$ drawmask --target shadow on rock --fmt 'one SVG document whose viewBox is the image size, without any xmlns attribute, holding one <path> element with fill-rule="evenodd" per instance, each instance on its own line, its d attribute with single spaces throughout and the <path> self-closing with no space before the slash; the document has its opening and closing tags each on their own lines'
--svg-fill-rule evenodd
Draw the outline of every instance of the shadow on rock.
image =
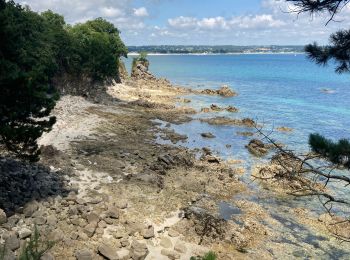
<svg viewBox="0 0 350 260">
<path fill-rule="evenodd" d="M 12 215 L 16 212 L 22 211 L 24 205 L 29 202 L 35 200 L 42 200 L 49 197 L 58 195 L 65 196 L 70 192 L 65 188 L 67 183 L 64 179 L 64 174 L 63 172 L 51 169 L 38 163 L 32 164 L 5 157 L 0 157 L 0 207 L 5 211 L 8 216 Z"/>
</svg>

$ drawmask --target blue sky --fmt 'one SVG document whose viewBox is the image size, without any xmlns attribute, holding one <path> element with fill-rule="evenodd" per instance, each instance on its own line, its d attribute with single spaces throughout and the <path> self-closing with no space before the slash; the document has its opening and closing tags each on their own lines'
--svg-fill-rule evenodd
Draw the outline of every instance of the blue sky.
<svg viewBox="0 0 350 260">
<path fill-rule="evenodd" d="M 49 9 L 64 15 L 68 23 L 74 24 L 98 17 L 102 17 L 114 23 L 122 32 L 121 36 L 127 45 L 192 44 L 212 45 L 227 44 L 239 45 L 304 44 L 315 41 L 322 44 L 327 42 L 329 34 L 341 28 L 346 28 L 350 26 L 350 8 L 345 8 L 337 18 L 341 23 L 330 23 L 326 28 L 327 15 L 321 15 L 313 18 L 306 14 L 298 15 L 290 11 L 296 8 L 282 0 L 143 0 L 27 0 L 18 2 L 28 4 L 34 10 L 40 12 Z"/>
</svg>

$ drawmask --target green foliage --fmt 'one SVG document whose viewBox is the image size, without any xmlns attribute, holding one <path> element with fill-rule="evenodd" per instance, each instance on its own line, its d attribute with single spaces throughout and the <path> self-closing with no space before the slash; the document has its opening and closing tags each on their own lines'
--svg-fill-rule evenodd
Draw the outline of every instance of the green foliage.
<svg viewBox="0 0 350 260">
<path fill-rule="evenodd" d="M 322 136 L 318 134 L 311 134 L 309 138 L 309 144 L 313 151 L 319 154 L 333 163 L 344 166 L 350 170 L 350 144 L 349 140 L 342 139 L 337 142 L 333 142 L 333 141 Z"/>
<path fill-rule="evenodd" d="M 1 245 L 0 246 L 0 260 L 3 260 L 5 258 L 6 250 L 5 244 Z"/>
<path fill-rule="evenodd" d="M 147 52 L 140 52 L 138 59 L 140 61 L 147 62 L 148 61 L 147 56 L 148 55 Z"/>
<path fill-rule="evenodd" d="M 118 77 L 118 67 L 119 57 L 127 55 L 127 48 L 122 42 L 119 36 L 119 31 L 114 26 L 114 25 L 101 18 L 99 18 L 92 21 L 89 21 L 83 24 L 78 24 L 68 29 L 68 31 L 72 41 L 72 56 L 73 60 L 70 64 L 68 71 L 81 75 L 85 75 L 90 76 L 94 79 L 98 80 L 102 80 L 108 77 Z"/>
<path fill-rule="evenodd" d="M 149 66 L 149 62 L 147 58 L 147 52 L 140 52 L 138 57 L 133 58 L 132 67 L 132 71 L 134 71 L 134 68 L 135 70 L 137 64 L 140 63 L 141 63 L 147 67 Z"/>
<path fill-rule="evenodd" d="M 209 251 L 211 252 L 206 253 L 204 256 L 200 257 L 191 257 L 190 260 L 216 260 L 217 258 L 217 256 L 215 252 Z"/>
<path fill-rule="evenodd" d="M 39 152 L 36 141 L 44 131 L 49 131 L 55 122 L 55 117 L 46 118 L 55 104 L 55 92 L 50 86 L 50 79 L 55 73 L 57 69 L 56 57 L 57 53 L 53 43 L 53 39 L 49 33 L 46 21 L 42 17 L 35 13 L 16 4 L 12 1 L 7 2 L 0 0 L 0 7 L 0 93 L 0 139 L 5 144 L 8 149 L 20 157 L 35 161 L 38 157 Z"/>
<path fill-rule="evenodd" d="M 305 47 L 305 51 L 307 52 L 309 58 L 315 62 L 320 65 L 325 65 L 333 59 L 337 65 L 335 70 L 337 73 L 341 73 L 350 72 L 350 30 L 340 30 L 330 36 L 330 45 L 326 46 L 320 46 L 315 43 L 314 44 L 310 44 Z"/>
<path fill-rule="evenodd" d="M 50 241 L 43 241 L 40 236 L 39 232 L 36 226 L 35 225 L 34 233 L 31 237 L 28 243 L 24 246 L 22 251 L 19 257 L 19 260 L 40 260 L 43 255 L 54 246 L 54 242 Z"/>
<path fill-rule="evenodd" d="M 332 60 L 337 64 L 335 71 L 338 73 L 343 73 L 350 72 L 350 30 L 340 30 L 330 36 L 330 44 L 327 46 L 320 46 L 315 43 L 307 45 L 305 48 L 309 58 L 320 65 L 326 65 Z M 350 144 L 349 140 L 341 139 L 337 143 L 318 134 L 311 134 L 309 137 L 309 144 L 312 150 L 337 165 L 342 165 L 349 169 L 350 169 Z M 327 12 L 330 14 L 330 18 L 327 23 L 333 20 L 336 15 L 343 10 L 345 6 L 349 4 L 349 0 L 324 0 L 320 1 L 310 0 L 286 0 L 292 3 L 299 9 L 298 12 L 317 13 Z"/>
<path fill-rule="evenodd" d="M 120 56 L 126 56 L 127 50 L 120 38 L 118 29 L 112 24 L 100 18 L 82 24 L 78 24 L 73 27 L 66 25 L 63 16 L 56 14 L 49 10 L 40 14 L 33 12 L 28 8 L 24 8 L 13 1 L 0 0 L 0 127 L 0 145 L 4 145 L 12 153 L 23 159 L 34 161 L 38 160 L 40 152 L 36 140 L 46 131 L 50 131 L 55 121 L 55 117 L 49 117 L 50 112 L 54 106 L 58 96 L 52 83 L 54 77 L 58 77 L 66 73 L 74 74 L 78 77 L 88 77 L 94 80 L 102 80 L 112 77 L 118 77 L 118 64 Z"/>
</svg>

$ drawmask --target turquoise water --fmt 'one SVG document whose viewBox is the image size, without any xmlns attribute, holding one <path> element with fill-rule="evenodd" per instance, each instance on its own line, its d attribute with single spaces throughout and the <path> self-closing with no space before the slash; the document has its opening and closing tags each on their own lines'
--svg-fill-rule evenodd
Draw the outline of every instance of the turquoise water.
<svg viewBox="0 0 350 260">
<path fill-rule="evenodd" d="M 264 189 L 250 178 L 251 169 L 255 165 L 268 160 L 269 156 L 263 159 L 259 159 L 250 155 L 245 146 L 253 138 L 237 135 L 238 131 L 254 131 L 250 128 L 231 126 L 214 126 L 195 120 L 204 117 L 227 116 L 234 118 L 250 117 L 263 126 L 264 131 L 277 141 L 286 145 L 297 152 L 305 152 L 309 150 L 307 143 L 309 134 L 316 132 L 323 134 L 332 139 L 350 138 L 350 75 L 341 75 L 334 73 L 334 67 L 320 67 L 307 60 L 304 54 L 294 55 L 281 55 L 275 54 L 271 55 L 187 55 L 149 56 L 150 64 L 150 71 L 158 77 L 165 77 L 175 84 L 195 89 L 211 88 L 216 89 L 225 83 L 240 94 L 236 97 L 226 98 L 216 96 L 194 95 L 187 96 L 192 102 L 187 105 L 199 110 L 203 107 L 209 107 L 212 103 L 224 107 L 231 105 L 239 109 L 238 113 L 219 112 L 195 114 L 193 121 L 183 124 L 170 126 L 177 132 L 188 136 L 188 140 L 180 145 L 192 148 L 210 147 L 219 155 L 225 158 L 241 159 L 245 161 L 241 166 L 246 169 L 246 174 L 242 175 L 241 180 L 247 184 L 252 193 L 245 195 L 239 195 L 236 199 L 241 198 L 256 202 L 269 212 L 283 226 L 270 228 L 282 236 L 275 241 L 266 241 L 264 248 L 273 252 L 274 243 L 283 243 L 287 255 L 291 258 L 314 259 L 347 259 L 350 254 L 350 249 L 346 243 L 342 244 L 324 234 L 319 234 L 307 225 L 301 223 L 297 217 L 289 213 L 291 208 L 306 207 L 316 216 L 325 211 L 316 198 L 277 197 L 273 192 Z M 227 219 L 241 213 L 235 206 L 223 201 L 219 206 L 223 218 Z M 288 133 L 277 132 L 276 127 L 284 126 L 292 128 L 294 132 Z M 205 139 L 200 136 L 204 132 L 211 132 L 217 137 L 213 139 Z M 349 190 L 341 186 L 338 191 L 342 196 L 349 197 Z M 131 68 L 131 58 L 126 61 L 127 68 Z M 227 148 L 227 143 L 232 146 Z M 326 94 L 324 89 L 328 90 Z"/>
<path fill-rule="evenodd" d="M 310 133 L 318 132 L 334 139 L 345 138 L 350 138 L 350 75 L 341 75 L 334 73 L 333 67 L 320 67 L 311 62 L 302 54 L 283 54 L 261 55 L 177 55 L 149 56 L 151 72 L 160 77 L 165 77 L 175 84 L 197 89 L 211 88 L 215 89 L 226 83 L 240 95 L 236 97 L 228 98 L 195 95 L 187 97 L 193 101 L 189 105 L 199 110 L 212 104 L 217 104 L 223 107 L 232 105 L 240 109 L 239 113 L 229 113 L 225 112 L 204 114 L 199 114 L 195 117 L 229 116 L 235 118 L 249 117 L 264 125 L 264 131 L 269 134 L 272 130 L 271 137 L 297 151 L 304 151 L 308 150 L 307 140 Z M 178 132 L 190 134 L 188 143 L 184 145 L 192 148 L 197 147 L 209 146 L 215 149 L 221 156 L 247 160 L 250 156 L 244 147 L 251 138 L 239 136 L 235 132 L 251 130 L 240 127 L 211 126 L 196 121 L 190 123 L 174 127 Z M 202 132 L 211 132 L 218 137 L 214 140 L 205 140 L 198 135 Z M 274 129 L 281 126 L 286 126 L 294 129 L 293 133 L 281 133 Z M 127 66 L 130 70 L 131 59 L 127 60 Z M 225 144 L 231 144 L 233 148 L 227 149 Z M 328 89 L 330 93 L 325 93 L 324 89 Z"/>
</svg>

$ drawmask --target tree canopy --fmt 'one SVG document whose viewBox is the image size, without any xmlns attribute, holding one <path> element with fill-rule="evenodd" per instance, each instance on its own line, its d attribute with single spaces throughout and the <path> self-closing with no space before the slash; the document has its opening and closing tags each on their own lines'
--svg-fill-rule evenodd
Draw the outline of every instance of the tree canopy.
<svg viewBox="0 0 350 260">
<path fill-rule="evenodd" d="M 340 30 L 330 36 L 329 45 L 325 46 L 321 46 L 316 43 L 310 44 L 305 47 L 305 50 L 311 60 L 314 60 L 317 64 L 322 65 L 327 65 L 332 59 L 336 64 L 335 72 L 339 73 L 350 72 L 350 30 Z M 285 0 L 295 5 L 297 9 L 293 10 L 299 13 L 306 12 L 311 14 L 315 14 L 327 12 L 331 15 L 327 23 L 333 20 L 336 15 L 341 12 L 346 5 L 350 2 L 350 0 Z"/>
<path fill-rule="evenodd" d="M 101 80 L 118 76 L 118 57 L 127 55 L 127 49 L 120 38 L 118 29 L 112 24 L 100 18 L 73 26 L 66 25 L 63 16 L 47 11 L 40 14 L 33 12 L 27 7 L 23 7 L 13 1 L 0 0 L 0 110 L 0 144 L 4 145 L 9 151 L 24 159 L 37 160 L 39 153 L 37 141 L 44 131 L 49 131 L 55 122 L 55 118 L 48 116 L 55 105 L 58 95 L 52 82 L 53 76 L 58 76 L 64 72 L 87 76 L 97 80 Z"/>
<path fill-rule="evenodd" d="M 316 43 L 310 44 L 305 47 L 305 49 L 310 59 L 321 65 L 327 65 L 332 59 L 336 64 L 335 72 L 340 73 L 346 73 L 350 72 L 350 30 L 339 30 L 330 36 L 330 44 L 327 46 L 320 46 Z M 329 160 L 336 165 L 342 165 L 349 169 L 350 169 L 350 143 L 348 140 L 344 139 L 334 142 L 318 134 L 312 134 L 309 138 L 309 142 L 311 149 Z M 350 0 L 286 0 L 292 3 L 298 8 L 297 12 L 307 12 L 313 14 L 323 12 L 327 12 L 331 15 L 329 21 L 332 21 L 335 16 L 350 2 Z"/>
</svg>

